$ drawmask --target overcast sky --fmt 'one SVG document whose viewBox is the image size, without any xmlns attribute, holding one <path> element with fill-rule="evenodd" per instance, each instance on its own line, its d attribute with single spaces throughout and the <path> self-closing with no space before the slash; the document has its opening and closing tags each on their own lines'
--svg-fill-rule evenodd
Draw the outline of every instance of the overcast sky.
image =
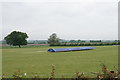
<svg viewBox="0 0 120 80">
<path fill-rule="evenodd" d="M 26 32 L 29 36 L 29 40 L 39 40 L 48 39 L 48 38 L 52 33 L 56 33 L 57 34 L 59 38 L 68 40 L 73 39 L 77 39 L 75 40 L 81 39 L 85 39 L 87 40 L 94 39 L 111 40 L 118 39 L 118 1 L 116 0 L 89 0 L 91 1 L 85 0 L 79 0 L 81 1 L 75 0 L 64 0 L 66 1 L 61 0 L 53 1 L 47 0 L 39 2 L 36 0 L 35 1 L 31 0 L 27 1 L 29 0 L 18 2 L 16 2 L 13 0 L 13 2 L 8 2 L 0 3 L 3 5 L 0 7 L 2 10 L 0 8 L 0 13 L 2 12 L 2 25 L 2 29 L 0 29 L 0 33 L 2 30 L 2 39 L 8 34 L 13 31 L 15 30 L 16 31 Z"/>
</svg>

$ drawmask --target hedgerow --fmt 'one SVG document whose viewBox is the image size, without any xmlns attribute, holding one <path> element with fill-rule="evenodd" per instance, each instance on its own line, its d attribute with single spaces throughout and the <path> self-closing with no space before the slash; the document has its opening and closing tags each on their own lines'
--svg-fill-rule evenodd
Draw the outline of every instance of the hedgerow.
<svg viewBox="0 0 120 80">
<path fill-rule="evenodd" d="M 55 72 L 56 68 L 55 70 L 55 65 L 52 65 L 51 67 L 51 71 L 49 77 L 45 78 L 42 78 L 38 75 L 40 74 L 34 74 L 33 73 L 32 78 L 28 78 L 29 74 L 28 76 L 27 73 L 24 73 L 19 70 L 14 73 L 11 77 L 5 76 L 5 74 L 2 75 L 2 80 L 23 80 L 21 79 L 25 80 L 24 79 L 30 80 L 28 79 L 37 80 L 57 80 L 58 79 L 65 80 L 69 79 L 67 80 L 94 80 L 92 79 L 97 80 L 116 80 L 120 79 L 120 73 L 118 69 L 117 69 L 113 71 L 108 70 L 105 64 L 102 64 L 101 71 L 102 72 L 92 72 L 90 73 L 95 75 L 95 77 L 91 77 L 87 76 L 82 72 L 75 72 L 75 73 L 74 77 L 69 78 L 65 78 L 65 76 L 61 75 L 61 78 L 57 78 L 55 77 L 56 73 Z"/>
</svg>

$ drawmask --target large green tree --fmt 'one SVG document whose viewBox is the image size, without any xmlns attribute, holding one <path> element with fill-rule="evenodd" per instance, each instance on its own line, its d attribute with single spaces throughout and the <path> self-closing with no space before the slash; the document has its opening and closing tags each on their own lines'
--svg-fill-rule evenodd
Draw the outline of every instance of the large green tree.
<svg viewBox="0 0 120 80">
<path fill-rule="evenodd" d="M 48 40 L 48 44 L 50 44 L 50 46 L 58 45 L 59 43 L 59 38 L 58 38 L 56 33 L 53 33 L 53 34 L 49 36 Z"/>
<path fill-rule="evenodd" d="M 28 37 L 29 36 L 25 33 L 17 31 L 14 31 L 9 34 L 4 38 L 6 40 L 7 44 L 14 46 L 18 46 L 21 47 L 21 45 L 27 45 L 27 40 L 26 40 Z"/>
</svg>

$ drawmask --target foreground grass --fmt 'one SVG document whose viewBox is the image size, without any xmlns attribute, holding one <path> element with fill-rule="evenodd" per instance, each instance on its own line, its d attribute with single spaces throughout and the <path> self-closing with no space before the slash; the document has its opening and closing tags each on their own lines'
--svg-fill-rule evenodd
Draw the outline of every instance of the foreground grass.
<svg viewBox="0 0 120 80">
<path fill-rule="evenodd" d="M 118 50 L 117 46 L 94 46 L 97 48 L 94 50 L 79 51 L 63 52 L 58 52 L 54 53 L 48 52 L 46 51 L 50 48 L 62 48 L 60 47 L 54 47 L 43 46 L 39 47 L 33 47 L 15 48 L 6 48 L 2 49 L 3 53 L 2 55 L 3 57 L 3 74 L 8 75 L 6 76 L 11 76 L 12 74 L 18 70 L 22 71 L 23 73 L 27 73 L 28 77 L 31 77 L 32 74 L 39 74 L 41 78 L 42 77 L 49 77 L 51 69 L 51 65 L 54 64 L 56 69 L 55 71 L 56 77 L 61 77 L 62 75 L 65 77 L 71 77 L 73 76 L 75 72 L 83 72 L 87 75 L 90 76 L 94 76 L 90 74 L 92 73 L 90 72 L 101 72 L 101 63 L 103 63 L 108 66 L 107 67 L 108 69 L 113 70 L 115 69 L 114 66 L 118 67 Z"/>
</svg>

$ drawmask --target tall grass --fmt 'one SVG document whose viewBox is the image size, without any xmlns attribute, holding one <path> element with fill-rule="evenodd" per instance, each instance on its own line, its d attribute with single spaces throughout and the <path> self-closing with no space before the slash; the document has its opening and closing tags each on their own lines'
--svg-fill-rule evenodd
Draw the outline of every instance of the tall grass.
<svg viewBox="0 0 120 80">
<path fill-rule="evenodd" d="M 88 79 L 93 78 L 99 80 L 105 80 L 103 79 L 110 80 L 116 80 L 120 79 L 120 72 L 118 70 L 110 71 L 108 70 L 105 64 L 102 64 L 101 71 L 103 72 L 98 72 L 94 73 L 96 72 L 92 72 L 90 73 L 96 75 L 96 77 L 93 77 L 87 76 L 82 72 L 83 73 L 77 72 L 76 72 L 74 77 L 71 77 L 72 80 L 90 80 Z M 21 70 L 18 70 L 15 72 L 14 73 L 11 77 L 12 78 L 19 79 L 29 78 L 26 76 L 30 76 L 25 73 L 21 72 Z M 51 66 L 51 70 L 50 75 L 48 78 L 44 78 L 44 79 L 49 80 L 55 80 L 56 79 L 55 74 L 56 76 L 55 69 L 55 65 L 52 64 Z M 42 79 L 43 78 L 38 75 L 40 74 L 33 74 L 32 77 L 34 80 Z M 4 75 L 6 74 L 3 74 L 2 78 L 5 79 L 6 78 L 10 78 L 10 77 Z M 63 77 L 63 75 L 61 75 L 62 80 L 65 79 L 67 79 Z"/>
</svg>

